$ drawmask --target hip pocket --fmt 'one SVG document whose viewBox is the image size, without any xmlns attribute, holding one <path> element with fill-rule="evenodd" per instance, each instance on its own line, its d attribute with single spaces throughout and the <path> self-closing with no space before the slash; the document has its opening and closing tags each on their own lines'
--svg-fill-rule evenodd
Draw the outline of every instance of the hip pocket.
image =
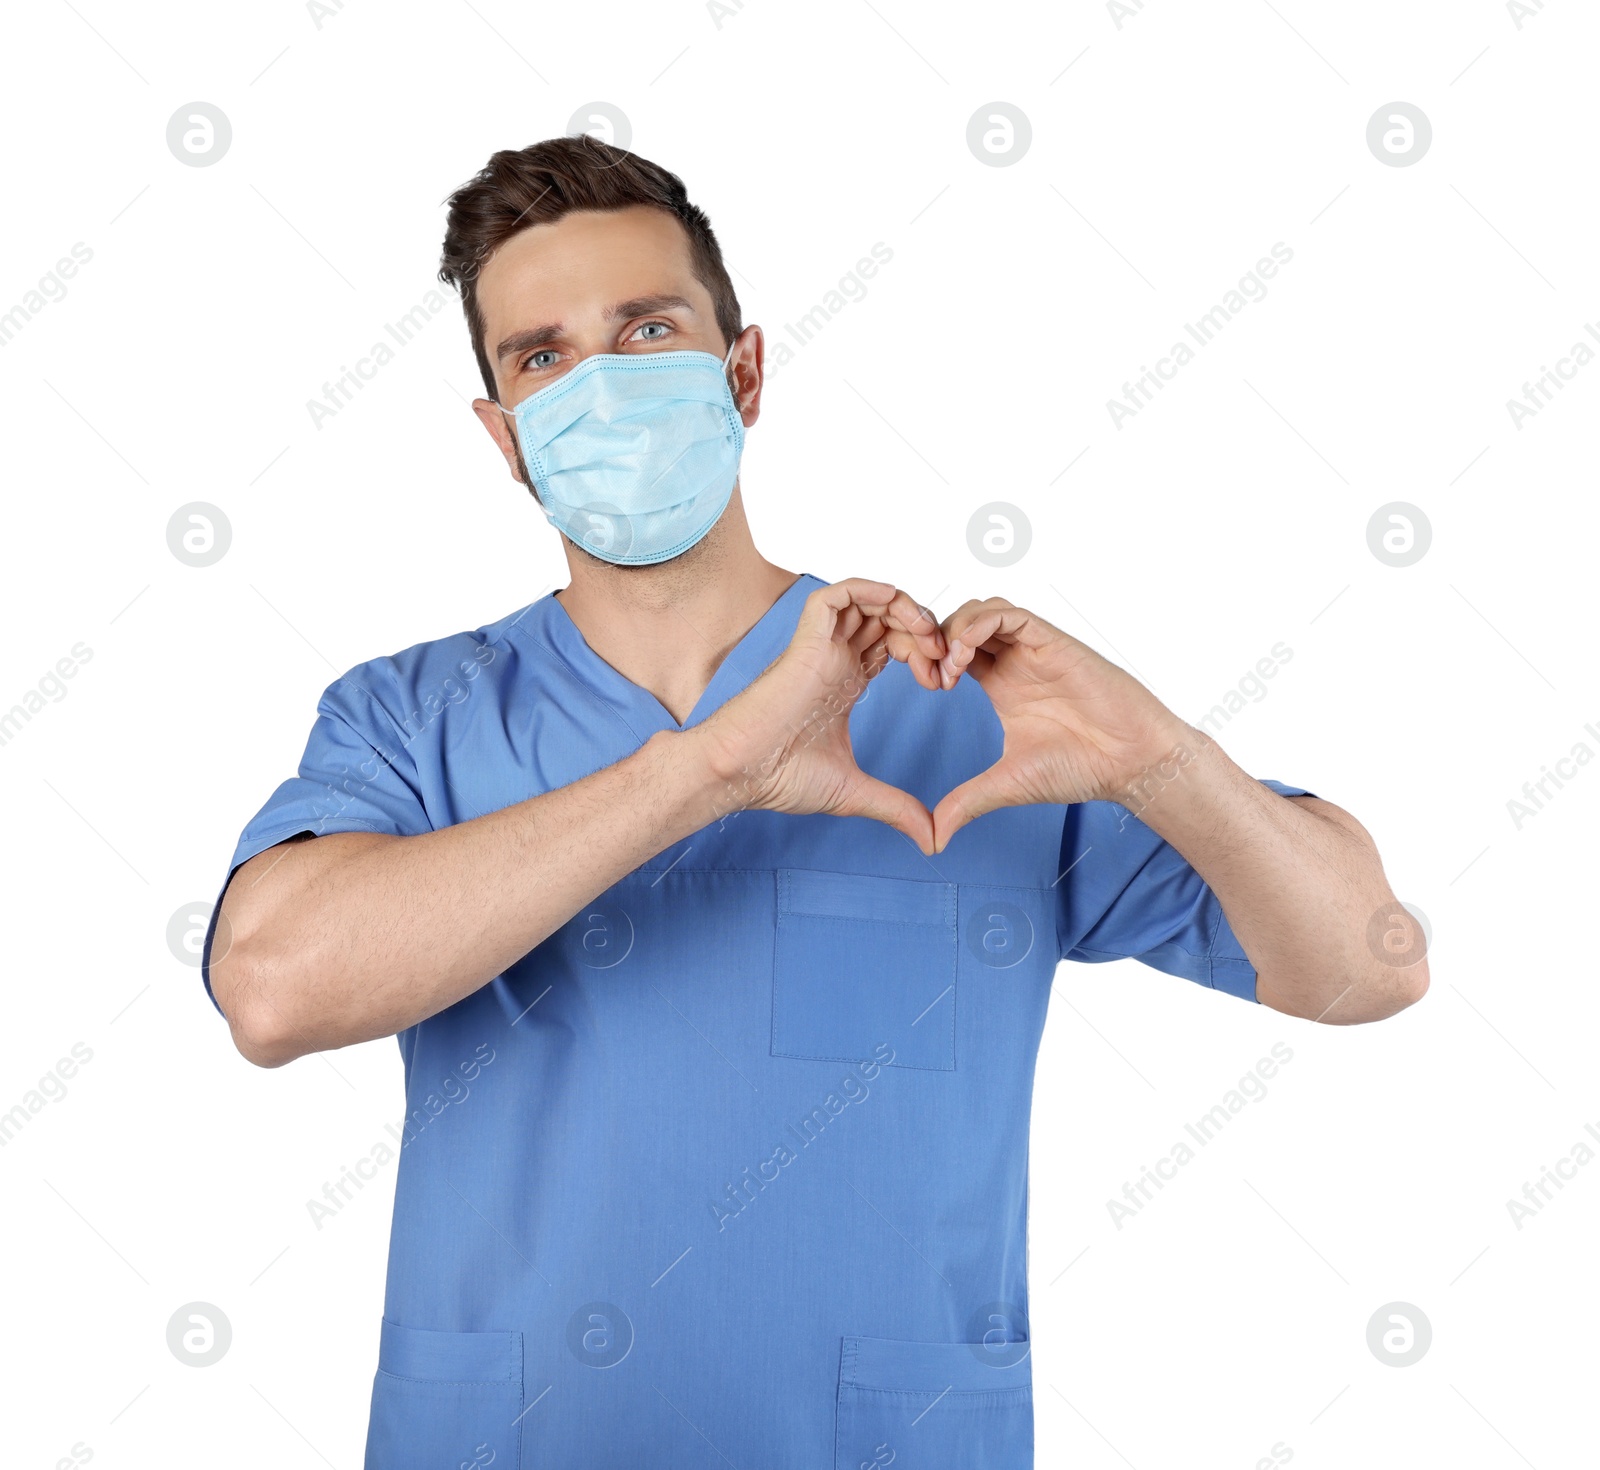
<svg viewBox="0 0 1600 1470">
<path fill-rule="evenodd" d="M 892 1050 L 891 1065 L 934 1070 L 956 1069 L 957 890 L 954 884 L 795 869 L 777 871 L 777 927 L 774 953 L 771 1055 L 833 1061 L 884 1061 L 884 1050 Z"/>
<path fill-rule="evenodd" d="M 849 1336 L 843 1340 L 836 1420 L 835 1470 L 885 1470 L 897 1461 L 910 1470 L 1033 1470 L 1031 1367 L 1026 1344 L 1008 1344 L 999 1354 L 981 1344 L 908 1342 Z"/>
<path fill-rule="evenodd" d="M 523 1390 L 522 1334 L 518 1332 L 458 1333 L 407 1328 L 385 1318 L 382 1324 L 378 1370 L 375 1377 L 365 1461 L 368 1470 L 519 1470 Z"/>
</svg>

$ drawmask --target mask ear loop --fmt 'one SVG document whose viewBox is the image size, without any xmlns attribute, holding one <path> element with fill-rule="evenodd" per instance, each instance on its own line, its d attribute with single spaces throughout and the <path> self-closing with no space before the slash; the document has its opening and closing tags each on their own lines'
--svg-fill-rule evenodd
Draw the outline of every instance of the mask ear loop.
<svg viewBox="0 0 1600 1470">
<path fill-rule="evenodd" d="M 730 344 L 721 365 L 725 376 L 727 368 L 736 347 L 743 334 L 741 329 Z M 738 390 L 735 384 L 729 382 L 730 395 L 736 412 L 742 412 L 738 400 Z"/>
</svg>

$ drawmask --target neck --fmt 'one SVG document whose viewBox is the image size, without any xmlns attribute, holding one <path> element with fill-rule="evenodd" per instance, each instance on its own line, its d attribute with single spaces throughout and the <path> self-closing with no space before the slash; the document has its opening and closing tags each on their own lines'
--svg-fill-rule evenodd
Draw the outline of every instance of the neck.
<svg viewBox="0 0 1600 1470">
<path fill-rule="evenodd" d="M 721 518 L 702 541 L 678 558 L 650 567 L 617 567 L 566 545 L 571 581 L 557 597 L 593 652 L 633 683 L 653 694 L 680 725 L 687 718 L 727 654 L 796 579 L 796 574 L 768 562 L 754 547 L 737 488 Z"/>
</svg>

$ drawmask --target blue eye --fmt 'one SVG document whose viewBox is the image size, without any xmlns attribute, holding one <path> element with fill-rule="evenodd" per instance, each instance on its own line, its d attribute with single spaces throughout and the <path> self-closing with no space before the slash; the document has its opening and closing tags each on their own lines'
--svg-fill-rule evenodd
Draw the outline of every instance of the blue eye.
<svg viewBox="0 0 1600 1470">
<path fill-rule="evenodd" d="M 668 324 L 660 322 L 649 322 L 642 325 L 637 331 L 641 334 L 655 332 L 666 333 L 671 330 Z M 659 340 L 658 336 L 643 336 L 643 340 Z"/>
<path fill-rule="evenodd" d="M 552 366 L 559 354 L 547 349 L 536 352 L 530 356 L 525 366 L 542 368 Z"/>
</svg>

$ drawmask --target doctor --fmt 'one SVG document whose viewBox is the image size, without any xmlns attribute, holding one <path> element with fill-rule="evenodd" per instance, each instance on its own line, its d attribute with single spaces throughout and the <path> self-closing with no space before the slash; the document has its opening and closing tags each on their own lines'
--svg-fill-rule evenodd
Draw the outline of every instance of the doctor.
<svg viewBox="0 0 1600 1470">
<path fill-rule="evenodd" d="M 1390 1016 L 1426 991 L 1426 959 L 1362 826 L 1299 788 L 1253 780 L 1135 679 L 1030 612 L 993 597 L 936 620 L 902 589 L 863 578 L 829 583 L 770 563 L 753 544 L 739 491 L 739 451 L 761 408 L 764 335 L 745 325 L 708 221 L 670 172 L 582 137 L 499 153 L 451 199 L 441 276 L 459 289 L 486 393 L 473 407 L 511 470 L 564 538 L 569 585 L 492 623 L 357 666 L 324 691 L 302 763 L 244 829 L 207 938 L 205 981 L 243 1056 L 263 1066 L 391 1035 L 404 1056 L 407 1110 L 366 1459 L 375 1470 L 518 1465 L 1019 1468 L 1033 1463 L 1025 1242 L 1029 1110 L 1036 1051 L 1058 962 L 1127 958 L 1301 1018 L 1353 1024 Z"/>
</svg>

